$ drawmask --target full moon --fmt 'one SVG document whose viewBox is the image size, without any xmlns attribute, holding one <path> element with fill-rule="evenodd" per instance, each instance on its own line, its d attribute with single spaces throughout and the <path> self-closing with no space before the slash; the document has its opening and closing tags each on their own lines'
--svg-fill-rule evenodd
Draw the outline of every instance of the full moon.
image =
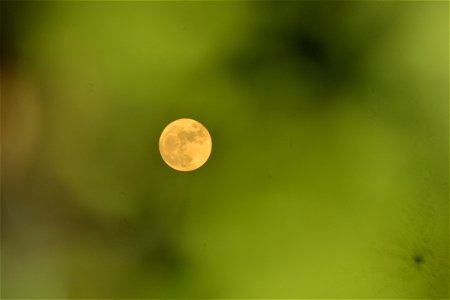
<svg viewBox="0 0 450 300">
<path fill-rule="evenodd" d="M 211 137 L 207 129 L 202 124 L 195 120 L 191 119 L 183 118 L 174 121 L 167 125 L 161 134 L 159 141 L 159 149 L 162 157 L 166 164 L 172 168 L 179 171 L 192 171 L 201 167 L 208 159 L 211 153 L 212 145 Z"/>
</svg>

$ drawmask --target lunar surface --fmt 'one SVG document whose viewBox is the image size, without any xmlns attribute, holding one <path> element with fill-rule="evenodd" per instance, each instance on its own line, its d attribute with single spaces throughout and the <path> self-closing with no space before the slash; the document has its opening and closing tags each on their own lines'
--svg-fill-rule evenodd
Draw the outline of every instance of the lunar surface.
<svg viewBox="0 0 450 300">
<path fill-rule="evenodd" d="M 162 157 L 166 164 L 178 171 L 192 171 L 197 169 L 203 165 L 208 159 L 210 155 L 212 147 L 212 142 L 211 137 L 207 129 L 200 123 L 192 119 L 187 119 L 186 118 L 176 120 L 167 125 L 160 136 L 159 145 L 159 149 Z"/>
</svg>

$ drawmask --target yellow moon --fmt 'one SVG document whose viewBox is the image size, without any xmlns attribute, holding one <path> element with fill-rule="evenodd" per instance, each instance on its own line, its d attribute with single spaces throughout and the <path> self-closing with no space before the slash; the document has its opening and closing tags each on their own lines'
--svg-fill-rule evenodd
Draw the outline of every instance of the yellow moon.
<svg viewBox="0 0 450 300">
<path fill-rule="evenodd" d="M 192 171 L 201 167 L 208 159 L 211 153 L 212 147 L 212 139 L 207 129 L 202 124 L 195 120 L 191 119 L 183 118 L 174 121 L 167 125 L 161 134 L 159 141 L 159 149 L 162 157 L 166 164 L 172 168 L 179 171 Z"/>
</svg>

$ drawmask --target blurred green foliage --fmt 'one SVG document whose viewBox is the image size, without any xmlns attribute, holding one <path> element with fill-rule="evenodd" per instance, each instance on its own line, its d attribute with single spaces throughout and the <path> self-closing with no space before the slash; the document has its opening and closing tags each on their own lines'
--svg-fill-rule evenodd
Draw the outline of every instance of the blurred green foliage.
<svg viewBox="0 0 450 300">
<path fill-rule="evenodd" d="M 1 2 L 2 97 L 2 298 L 122 298 L 200 297 L 281 298 L 449 298 L 448 168 L 449 9 L 447 2 L 221 2 L 121 2 L 42 2 Z M 167 123 L 182 117 L 194 118 L 208 127 L 213 139 L 213 153 L 205 166 L 191 173 L 176 172 L 165 165 L 158 152 L 159 135 Z"/>
</svg>

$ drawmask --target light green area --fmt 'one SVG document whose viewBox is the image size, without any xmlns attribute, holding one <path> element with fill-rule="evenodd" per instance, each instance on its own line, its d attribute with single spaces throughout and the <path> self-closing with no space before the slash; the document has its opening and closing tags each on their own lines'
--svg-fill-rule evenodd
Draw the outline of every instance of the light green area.
<svg viewBox="0 0 450 300">
<path fill-rule="evenodd" d="M 8 214 L 2 230 L 2 293 L 4 297 L 183 298 L 449 298 L 448 143 L 448 3 L 442 2 L 135 2 L 54 2 L 2 4 L 2 16 L 12 13 L 11 30 L 17 44 L 17 59 L 35 84 L 39 110 L 35 146 L 24 179 L 2 187 L 2 214 Z M 213 152 L 205 166 L 191 173 L 176 172 L 165 165 L 158 153 L 159 134 L 170 121 L 185 117 L 197 119 L 209 129 L 213 139 Z"/>
</svg>

